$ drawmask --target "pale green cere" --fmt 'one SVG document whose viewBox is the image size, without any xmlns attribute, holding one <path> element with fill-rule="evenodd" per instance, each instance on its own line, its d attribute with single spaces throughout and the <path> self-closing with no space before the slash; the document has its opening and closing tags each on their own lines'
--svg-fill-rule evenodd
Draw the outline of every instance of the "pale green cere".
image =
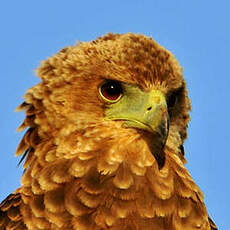
<svg viewBox="0 0 230 230">
<path fill-rule="evenodd" d="M 148 92 L 143 91 L 138 87 L 133 85 L 122 83 L 123 93 L 122 97 L 114 103 L 108 103 L 105 111 L 106 119 L 111 120 L 124 120 L 124 126 L 129 127 L 137 128 L 147 130 L 145 131 L 155 132 L 162 123 L 162 116 L 167 110 L 167 106 L 166 102 L 165 97 L 159 90 L 152 90 Z"/>
</svg>

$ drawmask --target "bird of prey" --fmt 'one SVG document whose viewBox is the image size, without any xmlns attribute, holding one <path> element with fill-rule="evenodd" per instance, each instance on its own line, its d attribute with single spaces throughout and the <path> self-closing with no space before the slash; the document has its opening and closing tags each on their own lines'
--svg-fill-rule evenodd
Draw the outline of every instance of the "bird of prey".
<svg viewBox="0 0 230 230">
<path fill-rule="evenodd" d="M 110 33 L 90 42 L 81 42 L 74 46 L 67 47 L 43 62 L 36 72 L 42 81 L 27 91 L 25 95 L 25 100 L 17 109 L 25 111 L 26 117 L 19 130 L 27 129 L 17 149 L 16 155 L 21 155 L 24 162 L 24 171 L 21 181 L 21 186 L 0 204 L 0 230 L 135 230 L 212 230 L 217 229 L 207 213 L 202 193 L 186 169 L 183 145 L 187 135 L 187 127 L 189 120 L 190 103 L 182 70 L 174 56 L 151 38 L 140 34 L 114 34 Z"/>
</svg>

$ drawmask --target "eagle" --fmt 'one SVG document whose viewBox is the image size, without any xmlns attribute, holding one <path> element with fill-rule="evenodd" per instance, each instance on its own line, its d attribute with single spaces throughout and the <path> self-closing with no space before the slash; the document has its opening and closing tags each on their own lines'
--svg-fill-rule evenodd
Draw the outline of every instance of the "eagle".
<svg viewBox="0 0 230 230">
<path fill-rule="evenodd" d="M 53 56 L 42 62 L 36 73 L 42 81 L 26 92 L 24 102 L 16 109 L 25 111 L 26 116 L 18 131 L 25 130 L 25 134 L 18 146 L 16 153 L 24 163 L 24 170 L 21 180 L 21 185 L 0 204 L 0 230 L 198 230 L 216 230 L 217 228 L 209 216 L 203 200 L 203 195 L 185 167 L 184 142 L 187 137 L 187 129 L 191 107 L 182 69 L 173 54 L 158 44 L 151 38 L 144 35 L 131 33 L 121 34 L 109 33 L 90 42 L 80 42 L 73 46 L 66 47 Z"/>
</svg>

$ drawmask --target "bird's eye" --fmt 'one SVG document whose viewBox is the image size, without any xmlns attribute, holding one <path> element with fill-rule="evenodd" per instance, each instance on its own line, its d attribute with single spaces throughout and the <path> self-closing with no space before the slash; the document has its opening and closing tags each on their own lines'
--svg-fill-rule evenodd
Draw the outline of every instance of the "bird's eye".
<svg viewBox="0 0 230 230">
<path fill-rule="evenodd" d="M 169 109 L 173 107 L 174 107 L 175 103 L 176 105 L 177 98 L 177 94 L 176 93 L 172 93 L 168 98 L 167 101 L 167 105 L 168 109 Z"/>
<path fill-rule="evenodd" d="M 167 105 L 168 109 L 172 109 L 175 105 L 180 97 L 183 91 L 183 86 L 174 91 L 169 94 L 167 98 Z"/>
<path fill-rule="evenodd" d="M 101 85 L 99 89 L 100 96 L 107 102 L 112 103 L 117 102 L 121 97 L 123 93 L 122 87 L 120 82 L 115 81 L 107 81 Z"/>
</svg>

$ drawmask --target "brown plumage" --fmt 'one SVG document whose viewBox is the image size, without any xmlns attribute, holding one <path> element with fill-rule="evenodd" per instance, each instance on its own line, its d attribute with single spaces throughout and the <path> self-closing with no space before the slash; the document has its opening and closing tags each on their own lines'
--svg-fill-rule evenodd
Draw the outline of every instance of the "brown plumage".
<svg viewBox="0 0 230 230">
<path fill-rule="evenodd" d="M 102 230 L 181 230 L 200 229 L 204 230 L 217 229 L 209 217 L 203 201 L 203 195 L 184 166 L 185 162 L 183 147 L 184 140 L 187 136 L 187 126 L 189 119 L 190 104 L 181 68 L 172 54 L 160 46 L 150 38 L 139 34 L 128 33 L 123 35 L 115 34 L 109 34 L 94 41 L 81 43 L 64 49 L 57 54 L 42 63 L 37 72 L 41 79 L 40 83 L 27 91 L 24 103 L 17 108 L 26 111 L 26 117 L 19 130 L 27 129 L 26 133 L 18 147 L 16 155 L 24 154 L 25 161 L 24 165 L 25 171 L 21 179 L 22 186 L 4 200 L 0 206 L 0 230 L 48 229 Z M 123 105 L 126 91 L 122 92 L 123 99 L 111 103 L 98 93 L 105 82 L 119 83 L 144 97 L 151 92 L 159 94 L 159 98 L 153 97 L 157 101 L 166 99 L 167 106 L 162 106 L 157 114 L 160 124 L 142 128 L 130 124 L 123 119 L 113 119 L 111 115 L 117 114 L 116 103 Z M 154 106 L 151 102 L 145 102 L 151 104 L 146 111 L 152 111 Z M 135 113 L 140 113 L 135 106 Z M 138 101 L 138 95 L 133 102 Z"/>
</svg>

